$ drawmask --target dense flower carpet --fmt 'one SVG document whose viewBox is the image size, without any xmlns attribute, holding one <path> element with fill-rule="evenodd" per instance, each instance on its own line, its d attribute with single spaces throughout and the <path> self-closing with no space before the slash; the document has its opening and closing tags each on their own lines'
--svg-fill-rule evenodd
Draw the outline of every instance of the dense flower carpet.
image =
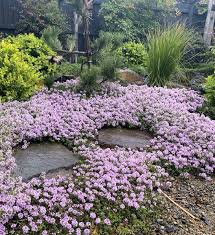
<svg viewBox="0 0 215 235">
<path fill-rule="evenodd" d="M 50 91 L 45 90 L 33 96 L 28 102 L 10 102 L 0 105 L 0 234 L 86 234 L 91 234 L 92 228 L 102 226 L 111 226 L 113 222 L 104 206 L 109 204 L 109 209 L 117 211 L 138 210 L 145 207 L 146 200 L 150 192 L 154 190 L 158 191 L 163 184 L 171 185 L 168 181 L 168 169 L 175 169 L 185 175 L 194 172 L 208 181 L 213 174 L 215 167 L 215 121 L 203 115 L 198 114 L 196 110 L 205 100 L 194 91 L 182 89 L 152 88 L 154 87 L 130 85 L 125 87 L 113 83 L 105 85 L 101 93 L 87 99 L 80 94 L 76 94 L 66 89 L 62 91 L 55 88 Z M 32 141 L 41 140 L 45 138 L 50 138 L 56 141 L 63 141 L 68 140 L 73 141 L 75 151 L 82 155 L 84 159 L 81 163 L 75 166 L 70 177 L 47 178 L 45 174 L 28 182 L 23 182 L 21 178 L 12 176 L 15 165 L 15 160 L 13 156 L 13 148 L 20 145 L 24 148 Z M 151 141 L 150 145 L 142 149 L 129 149 L 117 147 L 113 149 L 102 149 L 95 141 L 99 129 L 109 126 L 122 126 L 140 128 L 146 127 L 153 133 L 154 137 Z M 103 208 L 101 214 L 96 213 Z M 71 84 L 63 85 L 68 88 Z"/>
</svg>

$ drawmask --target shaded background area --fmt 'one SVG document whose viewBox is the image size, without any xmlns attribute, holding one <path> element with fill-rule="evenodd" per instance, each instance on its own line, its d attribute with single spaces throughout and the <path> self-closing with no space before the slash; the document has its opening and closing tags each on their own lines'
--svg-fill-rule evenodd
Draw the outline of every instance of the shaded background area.
<svg viewBox="0 0 215 235">
<path fill-rule="evenodd" d="M 175 20 L 179 20 L 184 22 L 192 27 L 193 27 L 203 34 L 203 31 L 206 18 L 206 13 L 199 13 L 199 12 L 195 4 L 198 1 L 194 0 L 187 0 L 185 1 L 178 1 L 177 5 L 177 9 L 180 13 Z M 7 33 L 14 33 L 16 29 L 16 25 L 19 20 L 19 10 L 20 8 L 17 0 L 0 0 L 0 32 Z M 98 36 L 99 31 L 103 28 L 103 20 L 99 13 L 102 1 L 104 0 L 94 0 L 92 12 L 92 23 L 90 29 L 92 39 Z M 71 5 L 64 0 L 59 0 L 59 6 L 67 17 L 70 27 L 70 33 L 74 33 L 73 14 L 74 11 Z M 79 49 L 83 51 L 84 45 L 83 27 L 80 27 L 79 36 Z M 154 12 L 159 11 L 155 5 Z M 168 23 L 169 21 L 167 18 L 166 20 Z"/>
</svg>

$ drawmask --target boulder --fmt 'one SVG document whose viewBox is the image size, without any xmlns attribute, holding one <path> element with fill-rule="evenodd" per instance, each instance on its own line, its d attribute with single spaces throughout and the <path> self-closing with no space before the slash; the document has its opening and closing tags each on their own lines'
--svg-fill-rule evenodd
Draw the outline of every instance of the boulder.
<svg viewBox="0 0 215 235">
<path fill-rule="evenodd" d="M 144 84 L 144 77 L 143 79 L 140 75 L 133 71 L 129 69 L 121 69 L 117 71 L 117 76 L 121 81 L 130 83 L 139 84 Z"/>
</svg>

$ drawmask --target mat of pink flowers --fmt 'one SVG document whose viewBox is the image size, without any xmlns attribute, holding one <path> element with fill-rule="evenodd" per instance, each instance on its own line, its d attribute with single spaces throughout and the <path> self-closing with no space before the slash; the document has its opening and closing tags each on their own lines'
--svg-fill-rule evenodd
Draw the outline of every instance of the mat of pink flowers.
<svg viewBox="0 0 215 235">
<path fill-rule="evenodd" d="M 169 175 L 163 168 L 173 167 L 180 169 L 186 174 L 187 169 L 195 169 L 201 177 L 209 180 L 215 169 L 215 122 L 207 117 L 196 113 L 196 109 L 202 105 L 203 99 L 194 91 L 183 89 L 151 88 L 153 87 L 130 85 L 125 87 L 112 83 L 104 85 L 102 93 L 89 99 L 68 90 L 63 91 L 57 90 L 57 85 L 50 91 L 45 90 L 32 97 L 28 102 L 11 102 L 0 105 L 0 235 L 9 234 L 90 234 L 93 226 L 111 226 L 111 219 L 104 214 L 96 214 L 95 206 L 99 201 L 106 200 L 117 210 L 124 210 L 131 207 L 136 210 L 144 206 L 145 192 L 149 192 L 155 187 L 159 187 L 166 182 L 165 178 Z M 13 156 L 13 148 L 19 144 L 27 148 L 27 143 L 33 140 L 41 140 L 46 136 L 58 141 L 65 139 L 73 140 L 76 147 L 74 149 L 85 158 L 84 162 L 74 167 L 71 177 L 60 177 L 49 179 L 44 175 L 39 178 L 35 178 L 26 184 L 22 179 L 13 177 L 13 170 L 15 166 L 15 160 Z M 154 138 L 147 148 L 134 150 L 122 148 L 108 149 L 102 149 L 96 145 L 86 145 L 86 138 L 92 139 L 96 137 L 98 130 L 106 126 L 130 126 L 141 128 L 143 122 L 154 132 Z M 72 85 L 68 82 L 63 85 L 68 88 Z M 50 224 L 54 231 L 48 230 Z"/>
</svg>

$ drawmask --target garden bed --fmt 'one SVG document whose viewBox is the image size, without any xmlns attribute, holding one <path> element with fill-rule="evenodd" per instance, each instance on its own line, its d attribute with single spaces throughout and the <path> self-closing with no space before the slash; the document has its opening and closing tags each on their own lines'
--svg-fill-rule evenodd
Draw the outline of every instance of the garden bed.
<svg viewBox="0 0 215 235">
<path fill-rule="evenodd" d="M 154 197 L 161 186 L 172 186 L 167 177 L 169 173 L 184 175 L 197 174 L 207 180 L 211 180 L 215 167 L 215 122 L 206 117 L 195 112 L 203 103 L 203 98 L 193 91 L 184 89 L 170 89 L 131 85 L 124 87 L 113 83 L 104 85 L 102 93 L 88 99 L 84 98 L 81 94 L 76 94 L 70 91 L 52 90 L 45 90 L 32 97 L 29 101 L 23 102 L 14 101 L 0 106 L 0 134 L 1 156 L 0 193 L 1 229 L 3 235 L 5 230 L 12 234 L 105 234 L 118 234 L 122 231 L 149 231 L 143 219 L 155 209 Z M 21 179 L 12 177 L 15 165 L 12 151 L 15 146 L 21 143 L 25 149 L 31 141 L 40 140 L 49 138 L 57 142 L 72 142 L 73 151 L 81 155 L 85 158 L 79 165 L 75 166 L 69 175 L 52 178 L 43 175 L 39 178 L 35 178 L 25 184 Z M 129 149 L 125 148 L 101 149 L 97 144 L 96 139 L 99 130 L 107 126 L 126 126 L 140 128 L 147 127 L 154 133 L 154 137 L 147 148 Z M 67 89 L 70 84 L 66 83 Z"/>
</svg>

